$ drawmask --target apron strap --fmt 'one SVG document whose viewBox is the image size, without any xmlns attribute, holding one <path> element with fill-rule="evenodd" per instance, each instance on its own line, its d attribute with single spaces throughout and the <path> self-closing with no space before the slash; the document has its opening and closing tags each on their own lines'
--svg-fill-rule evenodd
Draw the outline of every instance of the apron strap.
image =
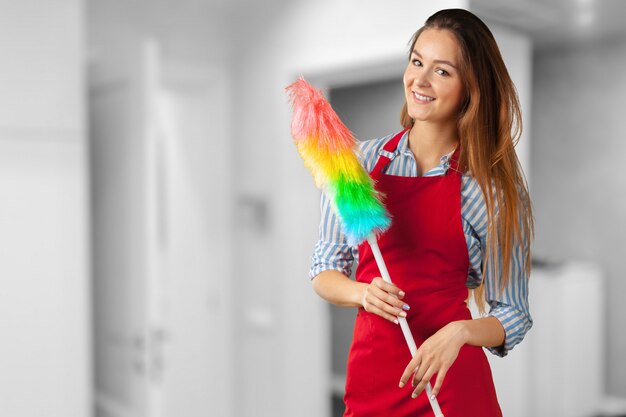
<svg viewBox="0 0 626 417">
<path fill-rule="evenodd" d="M 409 129 L 408 127 L 395 135 L 392 139 L 387 142 L 381 151 L 379 151 L 379 156 L 376 164 L 370 174 L 372 178 L 377 178 L 387 166 L 395 157 L 395 152 L 399 143 L 403 136 Z M 458 169 L 458 161 L 460 154 L 461 146 L 459 144 L 450 158 L 450 170 L 460 174 L 461 173 Z"/>
<path fill-rule="evenodd" d="M 379 152 L 379 156 L 377 162 L 372 171 L 370 175 L 374 178 L 377 178 L 385 167 L 388 165 L 395 156 L 394 152 L 395 152 L 399 143 L 405 132 L 409 130 L 409 127 L 400 132 L 395 135 L 391 140 L 387 142 L 383 148 L 384 149 Z"/>
<path fill-rule="evenodd" d="M 461 147 L 460 142 L 452 155 L 449 160 L 450 165 L 449 170 L 451 170 L 460 174 L 463 174 L 459 171 L 458 166 L 458 162 L 460 155 L 460 153 Z"/>
</svg>

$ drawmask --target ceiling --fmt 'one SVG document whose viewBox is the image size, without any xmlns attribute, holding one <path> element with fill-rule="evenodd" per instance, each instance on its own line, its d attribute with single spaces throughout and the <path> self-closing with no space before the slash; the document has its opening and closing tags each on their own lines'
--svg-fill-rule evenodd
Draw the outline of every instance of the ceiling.
<svg viewBox="0 0 626 417">
<path fill-rule="evenodd" d="M 109 36 L 110 32 L 122 32 L 125 27 L 141 26 L 156 34 L 167 44 L 190 45 L 192 39 L 222 39 L 234 36 L 243 25 L 249 24 L 266 15 L 271 15 L 293 1 L 289 0 L 102 0 L 87 0 L 87 11 L 90 39 L 90 43 L 98 43 L 98 36 Z M 469 9 L 488 22 L 514 28 L 529 34 L 537 50 L 568 44 L 592 43 L 617 38 L 626 39 L 626 0 L 469 0 Z"/>
<path fill-rule="evenodd" d="M 87 34 L 90 57 L 98 57 L 100 45 L 124 42 L 129 33 L 139 32 L 155 36 L 159 39 L 166 52 L 198 54 L 198 50 L 204 50 L 206 54 L 218 55 L 216 48 L 225 49 L 228 41 L 233 38 L 244 25 L 266 18 L 291 0 L 114 0 L 86 0 Z"/>
<path fill-rule="evenodd" d="M 533 40 L 536 49 L 545 49 L 566 44 L 571 45 L 606 41 L 617 38 L 626 39 L 626 1 L 622 0 L 517 0 L 513 1 L 491 0 L 470 0 L 470 9 L 486 21 L 515 28 L 528 34 Z"/>
</svg>

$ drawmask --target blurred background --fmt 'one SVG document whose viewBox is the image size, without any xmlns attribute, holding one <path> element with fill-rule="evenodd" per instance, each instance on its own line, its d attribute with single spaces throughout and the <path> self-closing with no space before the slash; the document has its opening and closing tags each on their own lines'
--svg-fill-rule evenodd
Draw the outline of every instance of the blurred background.
<svg viewBox="0 0 626 417">
<path fill-rule="evenodd" d="M 317 234 L 319 196 L 292 143 L 289 130 L 290 110 L 283 88 L 301 74 L 326 93 L 345 122 L 362 141 L 400 130 L 401 82 L 410 37 L 429 15 L 442 8 L 461 7 L 474 11 L 492 27 L 519 93 L 524 113 L 525 133 L 517 149 L 529 182 L 536 215 L 535 265 L 531 279 L 530 307 L 535 323 L 525 340 L 503 359 L 488 354 L 505 417 L 589 417 L 626 416 L 626 171 L 622 168 L 626 146 L 622 116 L 626 91 L 626 2 L 618 0 L 421 1 L 217 0 L 0 0 L 0 331 L 0 414 L 13 417 L 150 417 L 341 416 L 346 351 L 354 312 L 330 307 L 313 293 L 307 274 Z"/>
</svg>

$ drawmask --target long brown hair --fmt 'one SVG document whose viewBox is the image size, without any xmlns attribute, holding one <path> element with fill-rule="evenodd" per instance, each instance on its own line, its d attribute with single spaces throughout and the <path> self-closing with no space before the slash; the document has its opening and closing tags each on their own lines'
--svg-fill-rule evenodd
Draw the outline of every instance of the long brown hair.
<svg viewBox="0 0 626 417">
<path fill-rule="evenodd" d="M 410 43 L 409 58 L 418 38 L 424 30 L 431 29 L 447 30 L 454 34 L 460 47 L 460 73 L 464 83 L 465 97 L 458 118 L 458 130 L 461 146 L 459 169 L 470 174 L 478 183 L 485 199 L 488 218 L 488 232 L 486 258 L 483 264 L 483 278 L 487 268 L 491 266 L 501 296 L 509 281 L 514 244 L 520 244 L 525 255 L 525 270 L 530 273 L 531 261 L 530 246 L 534 232 L 532 209 L 526 181 L 514 148 L 522 132 L 521 110 L 516 90 L 491 31 L 477 16 L 464 9 L 446 9 L 433 14 L 413 36 Z M 480 312 L 484 314 L 485 290 L 484 282 L 472 292 Z M 414 123 L 408 114 L 406 100 L 401 112 L 401 122 L 404 127 L 411 127 Z"/>
</svg>

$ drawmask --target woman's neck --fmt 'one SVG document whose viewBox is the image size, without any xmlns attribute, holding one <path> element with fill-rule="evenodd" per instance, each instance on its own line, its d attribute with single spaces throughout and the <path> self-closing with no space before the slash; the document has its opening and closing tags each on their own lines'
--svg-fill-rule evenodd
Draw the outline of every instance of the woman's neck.
<svg viewBox="0 0 626 417">
<path fill-rule="evenodd" d="M 433 160 L 438 160 L 442 156 L 453 151 L 459 142 L 456 124 L 448 124 L 446 125 L 418 122 L 411 129 L 409 133 L 409 147 L 417 160 L 422 160 L 426 162 Z"/>
<path fill-rule="evenodd" d="M 446 125 L 425 123 L 424 122 L 414 124 L 409 133 L 409 149 L 412 151 L 416 164 L 418 175 L 423 175 L 439 164 L 442 156 L 451 152 L 455 149 L 458 143 L 458 137 L 456 125 Z"/>
</svg>

